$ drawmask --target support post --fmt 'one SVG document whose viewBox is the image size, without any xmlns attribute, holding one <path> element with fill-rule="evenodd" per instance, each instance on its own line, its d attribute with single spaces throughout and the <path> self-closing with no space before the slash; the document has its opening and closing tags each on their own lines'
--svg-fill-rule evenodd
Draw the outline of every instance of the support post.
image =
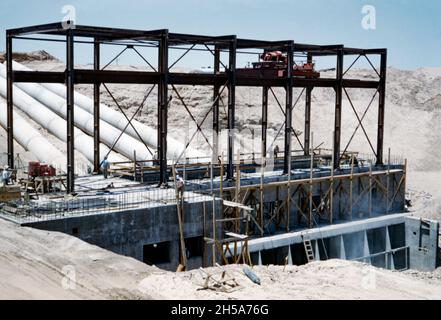
<svg viewBox="0 0 441 320">
<path fill-rule="evenodd" d="M 213 109 L 213 162 L 218 159 L 219 151 L 219 135 L 220 127 L 219 116 L 219 112 L 220 98 L 218 97 L 220 93 L 220 86 L 217 84 L 215 84 L 213 90 L 213 102 L 214 100 Z M 215 46 L 214 55 L 214 74 L 217 75 L 220 71 L 220 50 L 218 46 Z"/>
<path fill-rule="evenodd" d="M 264 174 L 267 163 L 266 164 L 267 146 L 267 135 L 268 113 L 268 97 L 269 87 L 264 86 L 262 92 L 262 110 L 261 145 L 261 172 L 260 187 L 259 192 L 260 190 L 260 206 L 259 219 L 261 227 L 262 227 L 261 232 L 261 236 L 265 235 L 264 234 L 263 230 L 264 222 L 264 186 L 263 188 L 264 180 Z"/>
<path fill-rule="evenodd" d="M 101 83 L 95 83 L 94 86 L 94 173 L 98 174 L 100 171 L 100 87 Z M 94 70 L 99 72 L 100 68 L 100 44 L 98 40 L 94 38 Z"/>
<path fill-rule="evenodd" d="M 159 47 L 158 67 L 160 75 L 158 90 L 158 159 L 160 168 L 159 185 L 166 185 L 168 177 L 167 176 L 167 131 L 168 99 L 168 72 L 169 74 L 168 65 L 168 32 L 166 32 L 160 36 Z"/>
<path fill-rule="evenodd" d="M 337 54 L 337 64 L 336 75 L 337 83 L 335 87 L 335 95 L 336 99 L 335 104 L 335 112 L 334 135 L 334 169 L 338 169 L 340 166 L 340 158 L 341 136 L 341 120 L 342 106 L 343 76 L 343 69 L 344 55 L 342 50 L 339 50 Z"/>
<path fill-rule="evenodd" d="M 310 170 L 309 191 L 308 195 L 309 201 L 309 213 L 308 222 L 309 228 L 313 228 L 313 196 L 314 170 L 314 161 L 313 140 L 313 133 L 311 133 L 311 140 L 310 161 Z"/>
<path fill-rule="evenodd" d="M 12 44 L 13 40 L 12 36 L 7 32 L 6 43 L 6 49 L 7 71 L 7 148 L 8 164 L 11 169 L 15 168 L 14 167 L 14 145 L 13 122 L 13 70 L 12 66 L 13 54 L 13 48 Z"/>
<path fill-rule="evenodd" d="M 384 137 L 384 125 L 385 103 L 386 82 L 387 64 L 387 49 L 381 55 L 380 79 L 379 94 L 379 109 L 378 116 L 377 151 L 377 158 L 376 165 L 383 165 L 383 159 Z"/>
<path fill-rule="evenodd" d="M 235 128 L 235 97 L 236 75 L 236 58 L 237 40 L 235 37 L 231 42 L 229 48 L 229 59 L 228 82 L 228 142 L 228 154 L 227 175 L 227 179 L 233 179 L 234 173 L 234 140 L 235 136 L 234 132 Z"/>
<path fill-rule="evenodd" d="M 262 158 L 266 158 L 267 146 L 267 135 L 268 115 L 268 94 L 269 88 L 265 86 L 264 86 L 262 90 L 262 112 L 261 131 L 262 151 Z"/>
<path fill-rule="evenodd" d="M 311 100 L 313 87 L 306 87 L 305 94 L 305 99 L 306 103 L 305 104 L 305 118 L 304 139 L 304 155 L 309 157 L 310 145 L 311 123 Z M 307 61 L 308 63 L 312 63 L 312 55 L 309 53 L 307 57 Z"/>
<path fill-rule="evenodd" d="M 333 206 L 334 187 L 334 150 L 332 151 L 331 164 L 331 168 L 330 187 L 329 204 L 330 210 L 329 214 L 330 216 L 330 223 L 332 226 L 333 222 L 334 215 L 333 211 L 334 205 Z M 334 147 L 334 142 L 333 145 Z"/>
<path fill-rule="evenodd" d="M 291 169 L 291 152 L 292 120 L 292 116 L 293 94 L 293 81 L 292 77 L 293 65 L 294 43 L 290 42 L 287 46 L 287 68 L 286 77 L 287 75 L 285 90 L 286 88 L 286 96 L 285 119 L 285 135 L 284 158 L 284 174 L 287 174 Z"/>
<path fill-rule="evenodd" d="M 67 194 L 74 192 L 74 174 L 75 170 L 74 165 L 74 38 L 72 30 L 68 30 L 67 32 L 66 51 L 66 66 L 67 106 Z"/>
</svg>

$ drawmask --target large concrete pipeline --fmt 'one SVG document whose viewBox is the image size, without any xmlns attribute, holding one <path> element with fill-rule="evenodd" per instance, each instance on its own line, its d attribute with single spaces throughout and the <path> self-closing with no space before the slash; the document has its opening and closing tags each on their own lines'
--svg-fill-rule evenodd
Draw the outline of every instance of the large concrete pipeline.
<svg viewBox="0 0 441 320">
<path fill-rule="evenodd" d="M 67 138 L 67 125 L 65 120 L 14 85 L 14 105 L 16 106 L 28 115 L 32 119 L 56 137 L 65 142 Z M 93 138 L 89 136 L 77 128 L 74 129 L 75 149 L 85 156 L 90 162 L 93 162 L 94 156 L 93 152 L 94 148 Z M 0 76 L 0 95 L 6 98 L 6 79 Z M 115 153 L 111 152 L 109 155 L 109 161 L 114 162 L 118 162 L 127 160 Z M 102 160 L 109 150 L 107 146 L 101 144 L 101 152 L 100 156 Z"/>
<path fill-rule="evenodd" d="M 106 122 L 102 120 L 100 122 L 100 139 L 106 144 L 125 156 L 130 159 L 135 160 L 134 154 L 136 151 L 136 159 L 151 160 L 153 157 L 153 152 L 148 150 L 144 144 L 115 128 Z M 17 83 L 16 86 L 57 114 L 65 119 L 67 115 L 66 100 L 51 91 L 36 83 Z M 93 115 L 75 105 L 74 118 L 75 125 L 90 135 L 93 135 L 94 129 L 94 120 Z M 4 65 L 0 65 L 0 76 L 6 77 L 6 68 Z"/>
<path fill-rule="evenodd" d="M 122 113 L 118 112 L 103 104 L 100 104 L 100 115 L 102 119 L 120 130 L 124 130 L 126 127 L 128 122 Z M 155 149 L 157 148 L 157 130 L 146 125 L 134 119 L 132 123 L 146 144 Z M 170 137 L 170 134 L 167 139 L 167 155 L 169 159 L 176 159 L 182 154 L 185 149 L 185 145 L 177 140 Z M 81 108 L 92 114 L 94 110 L 94 101 L 88 97 L 77 92 L 75 92 L 75 104 Z M 63 98 L 66 99 L 66 87 L 61 84 L 44 83 L 43 86 Z M 191 148 L 187 148 L 185 157 L 202 158 L 207 156 L 198 150 Z M 129 135 L 138 140 L 140 140 L 134 129 L 129 125 L 126 130 Z M 13 64 L 15 70 L 33 71 L 19 63 L 15 62 Z"/>
<path fill-rule="evenodd" d="M 37 130 L 25 119 L 16 112 L 14 111 L 13 115 L 14 119 L 14 127 L 13 131 L 15 140 L 24 148 L 32 153 L 36 157 L 38 161 L 52 165 L 54 168 L 58 168 L 62 172 L 66 172 L 66 156 L 54 146 Z M 7 108 L 6 101 L 2 98 L 0 98 L 0 124 L 3 128 L 7 129 Z"/>
</svg>

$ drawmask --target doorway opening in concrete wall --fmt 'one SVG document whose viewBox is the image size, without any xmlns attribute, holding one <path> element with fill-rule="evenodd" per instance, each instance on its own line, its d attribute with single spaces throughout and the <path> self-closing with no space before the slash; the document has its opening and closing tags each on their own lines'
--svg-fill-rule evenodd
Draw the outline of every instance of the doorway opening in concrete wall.
<svg viewBox="0 0 441 320">
<path fill-rule="evenodd" d="M 170 257 L 170 242 L 161 242 L 161 243 L 145 245 L 143 247 L 143 262 L 149 265 L 155 265 L 165 263 L 169 263 L 171 262 Z"/>
<path fill-rule="evenodd" d="M 74 237 L 78 237 L 79 235 L 79 228 L 75 227 L 73 228 L 72 229 L 72 234 Z"/>
<path fill-rule="evenodd" d="M 187 259 L 198 257 L 202 257 L 203 256 L 204 244 L 204 238 L 201 236 L 197 237 L 194 237 L 185 239 L 185 240 Z"/>
</svg>

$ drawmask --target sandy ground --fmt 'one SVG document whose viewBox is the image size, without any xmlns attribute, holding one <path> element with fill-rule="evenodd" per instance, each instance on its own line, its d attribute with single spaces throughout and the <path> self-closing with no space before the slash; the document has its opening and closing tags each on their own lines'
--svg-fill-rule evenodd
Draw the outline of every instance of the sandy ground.
<svg viewBox="0 0 441 320">
<path fill-rule="evenodd" d="M 313 263 L 303 266 L 267 266 L 255 267 L 254 272 L 261 278 L 261 286 L 254 284 L 242 273 L 242 265 L 226 266 L 227 273 L 235 278 L 239 285 L 233 293 L 224 293 L 208 290 L 199 290 L 202 277 L 199 270 L 182 273 L 167 272 L 144 264 L 134 259 L 118 255 L 64 234 L 19 227 L 13 224 L 0 220 L 0 299 L 191 299 L 336 299 L 441 299 L 441 268 L 431 274 L 412 271 L 402 273 L 379 269 L 354 262 L 335 260 Z M 207 268 L 206 272 L 213 273 L 220 272 L 218 268 Z"/>
<path fill-rule="evenodd" d="M 149 299 L 148 293 L 142 294 L 137 290 L 139 282 L 153 271 L 158 269 L 146 265 L 134 259 L 118 255 L 86 243 L 76 238 L 64 234 L 19 227 L 14 224 L 0 220 L 0 299 L 141 299 Z"/>
<path fill-rule="evenodd" d="M 302 266 L 254 266 L 253 271 L 261 279 L 261 285 L 257 285 L 250 281 L 243 273 L 243 266 L 237 265 L 232 265 L 225 268 L 230 276 L 234 277 L 239 284 L 238 290 L 231 293 L 226 293 L 209 290 L 200 290 L 203 279 L 200 270 L 183 273 L 176 273 L 156 272 L 141 282 L 141 291 L 149 293 L 162 299 L 272 299 L 302 300 L 317 299 L 331 300 L 348 299 L 378 299 L 382 300 L 395 299 L 439 299 L 441 295 L 441 269 L 431 274 L 431 282 L 426 281 L 427 275 L 416 272 L 407 274 L 380 269 L 359 263 L 340 260 L 329 260 L 322 262 L 315 262 Z M 219 273 L 219 268 L 207 268 L 206 273 Z M 168 278 L 168 285 L 164 287 L 163 278 Z"/>
</svg>

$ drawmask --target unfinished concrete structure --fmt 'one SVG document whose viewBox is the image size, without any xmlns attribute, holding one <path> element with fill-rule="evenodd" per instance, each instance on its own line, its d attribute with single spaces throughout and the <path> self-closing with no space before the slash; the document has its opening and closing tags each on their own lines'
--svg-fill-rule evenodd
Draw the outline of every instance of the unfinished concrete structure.
<svg viewBox="0 0 441 320">
<path fill-rule="evenodd" d="M 282 263 L 280 257 L 296 263 L 308 262 L 308 242 L 313 246 L 315 259 L 338 258 L 357 259 L 390 268 L 422 267 L 436 264 L 436 244 L 427 245 L 427 253 L 420 252 L 413 236 L 402 230 L 414 225 L 416 221 L 404 219 L 405 202 L 406 162 L 392 163 L 389 156 L 385 163 L 383 142 L 387 59 L 387 49 L 358 49 L 335 45 L 321 46 L 296 43 L 292 41 L 268 41 L 241 39 L 234 36 L 206 36 L 171 33 L 167 30 L 146 31 L 54 24 L 7 30 L 7 107 L 8 157 L 10 167 L 14 165 L 13 134 L 14 82 L 66 83 L 67 117 L 67 193 L 79 192 L 76 198 L 55 200 L 50 197 L 38 201 L 9 203 L 2 208 L 2 217 L 28 226 L 71 233 L 102 247 L 174 270 L 180 262 L 187 266 L 210 265 L 214 262 Z M 124 165 L 129 168 L 116 172 L 137 181 L 131 186 L 93 188 L 89 177 L 76 183 L 74 173 L 74 128 L 75 84 L 94 84 L 94 170 L 99 172 L 100 162 L 100 86 L 106 87 L 107 83 L 150 84 L 158 87 L 157 149 L 158 159 L 141 159 Z M 212 151 L 207 162 L 182 159 L 183 154 L 172 160 L 167 157 L 167 119 L 170 89 L 182 103 L 203 135 L 202 124 L 212 112 L 213 141 L 206 141 Z M 262 86 L 261 152 L 251 158 L 235 154 L 235 90 L 237 86 Z M 13 39 L 54 41 L 66 43 L 66 72 L 13 71 Z M 331 152 L 315 149 L 311 140 L 311 94 L 314 87 L 329 87 L 335 90 L 335 121 L 332 129 L 333 143 Z M 146 57 L 142 57 L 152 70 L 143 72 L 104 70 L 111 62 L 102 68 L 100 61 L 100 48 L 103 43 L 123 47 L 124 52 L 145 46 L 157 49 L 157 66 L 153 66 Z M 237 69 L 236 60 L 241 51 L 251 49 L 266 52 L 278 49 L 288 57 L 284 74 L 276 76 L 251 76 Z M 278 104 L 284 113 L 284 146 L 282 158 L 268 159 L 273 143 L 267 143 L 268 95 L 274 93 L 272 86 L 285 88 L 285 105 Z M 348 151 L 352 140 L 343 148 L 341 144 L 341 132 L 344 127 L 341 120 L 343 94 L 347 97 L 358 120 L 356 131 L 361 128 L 373 153 L 373 159 L 366 159 Z M 363 125 L 364 116 L 358 114 L 348 93 L 347 88 L 375 89 L 369 109 L 378 93 L 378 118 L 375 148 Z M 213 103 L 200 124 L 196 122 L 175 85 L 202 85 L 214 87 Z M 336 58 L 335 78 L 314 78 L 294 75 L 295 55 L 301 54 L 310 62 L 316 56 L 332 56 Z M 214 58 L 213 74 L 171 72 L 174 65 L 198 45 Z M 225 158 L 219 154 L 219 113 L 220 95 L 228 89 L 228 151 Z M 292 126 L 293 110 L 299 99 L 294 103 L 293 88 L 301 88 L 306 97 L 304 140 L 300 140 Z M 75 43 L 92 45 L 94 49 L 94 70 L 75 69 Z M 365 57 L 377 75 L 377 80 L 346 79 L 345 75 L 360 57 Z M 186 192 L 181 199 L 175 189 L 159 189 L 156 184 L 169 187 L 175 172 L 187 175 Z M 421 241 L 433 241 L 438 225 L 430 223 L 429 234 L 419 232 Z M 169 63 L 169 50 L 185 51 L 175 62 Z M 344 57 L 356 55 L 354 63 L 344 71 Z M 370 55 L 380 56 L 379 70 L 371 63 Z M 115 99 L 113 99 L 130 126 L 137 131 Z M 292 150 L 293 138 L 302 148 L 300 153 Z M 274 167 L 268 173 L 265 169 L 269 160 L 274 161 Z M 420 258 L 428 262 L 417 262 L 408 257 L 412 254 Z M 221 62 L 221 53 L 228 55 L 228 63 Z"/>
</svg>

